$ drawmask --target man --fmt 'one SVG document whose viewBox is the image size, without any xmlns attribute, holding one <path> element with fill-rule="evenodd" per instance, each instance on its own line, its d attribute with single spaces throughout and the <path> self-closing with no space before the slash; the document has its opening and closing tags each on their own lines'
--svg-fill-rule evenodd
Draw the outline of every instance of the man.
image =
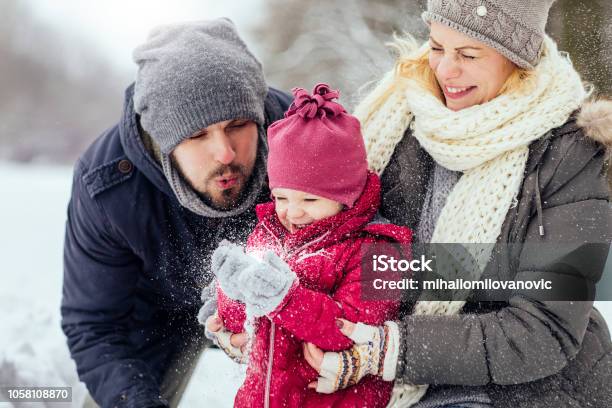
<svg viewBox="0 0 612 408">
<path fill-rule="evenodd" d="M 228 19 L 160 27 L 153 31 L 147 41 L 133 52 L 139 68 L 136 83 L 127 89 L 123 114 L 119 123 L 102 134 L 77 162 L 68 214 L 65 245 L 62 326 L 80 378 L 87 386 L 96 403 L 103 407 L 157 407 L 177 404 L 206 341 L 195 317 L 201 302 L 199 293 L 211 280 L 209 256 L 221 240 L 244 241 L 255 224 L 254 205 L 269 198 L 265 170 L 265 130 L 270 123 L 280 118 L 290 103 L 289 96 L 266 87 L 261 65 L 249 51 Z"/>
</svg>

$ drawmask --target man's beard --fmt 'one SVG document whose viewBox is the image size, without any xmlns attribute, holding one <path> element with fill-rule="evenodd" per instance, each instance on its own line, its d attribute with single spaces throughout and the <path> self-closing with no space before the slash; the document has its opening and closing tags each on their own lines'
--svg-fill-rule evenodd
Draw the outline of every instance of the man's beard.
<svg viewBox="0 0 612 408">
<path fill-rule="evenodd" d="M 216 210 L 225 211 L 238 207 L 250 189 L 250 185 L 252 181 L 245 166 L 237 164 L 221 165 L 208 174 L 205 178 L 205 184 L 207 187 L 209 183 L 214 177 L 219 177 L 226 173 L 236 174 L 240 175 L 242 184 L 240 190 L 237 195 L 232 188 L 222 190 L 220 195 L 222 202 L 220 202 L 218 197 L 215 199 L 208 191 L 201 191 L 196 188 L 191 181 L 186 178 L 182 169 L 171 154 L 172 164 L 182 178 L 206 205 Z"/>
<path fill-rule="evenodd" d="M 236 164 L 231 164 L 229 165 L 223 165 L 213 171 L 206 179 L 206 185 L 208 185 L 209 181 L 213 178 L 221 176 L 229 171 L 233 174 L 239 174 L 241 178 L 241 189 L 236 196 L 234 189 L 230 188 L 221 191 L 221 195 L 223 202 L 219 203 L 217 198 L 216 202 L 208 192 L 201 192 L 194 188 L 195 191 L 205 204 L 217 210 L 230 210 L 239 206 L 250 189 L 251 179 L 247 174 L 247 170 L 244 166 Z"/>
</svg>

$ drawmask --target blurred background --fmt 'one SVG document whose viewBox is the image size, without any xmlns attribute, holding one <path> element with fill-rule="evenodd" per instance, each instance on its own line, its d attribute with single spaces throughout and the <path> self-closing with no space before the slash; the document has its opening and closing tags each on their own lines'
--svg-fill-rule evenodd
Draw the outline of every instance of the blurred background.
<svg viewBox="0 0 612 408">
<path fill-rule="evenodd" d="M 281 0 L 187 1 L 101 0 L 84 2 L 77 0 L 0 0 L 0 160 L 70 164 L 99 133 L 117 121 L 121 108 L 124 88 L 135 78 L 135 66 L 131 59 L 131 50 L 146 38 L 147 31 L 156 24 L 229 15 L 263 64 L 270 84 L 288 90 L 295 86 L 310 87 L 320 81 L 328 82 L 342 91 L 344 103 L 352 107 L 359 98 L 358 89 L 390 67 L 393 59 L 385 45 L 394 33 L 408 32 L 424 40 L 426 31 L 420 17 L 426 0 Z M 610 96 L 612 92 L 612 2 L 608 0 L 559 0 L 553 8 L 548 31 L 570 55 L 585 80 L 595 84 L 598 94 Z"/>
<path fill-rule="evenodd" d="M 86 393 L 79 381 L 59 326 L 59 307 L 61 296 L 63 233 L 71 182 L 71 167 L 81 152 L 103 131 L 117 122 L 122 109 L 124 89 L 135 79 L 136 67 L 131 58 L 132 49 L 144 40 L 149 30 L 158 24 L 227 16 L 235 22 L 242 36 L 262 62 L 270 84 L 284 90 L 297 86 L 311 88 L 316 82 L 327 82 L 342 91 L 342 102 L 350 108 L 360 99 L 362 87 L 392 67 L 393 55 L 385 45 L 395 33 L 408 32 L 424 41 L 427 29 L 420 19 L 426 0 L 176 0 L 172 1 L 154 0 L 0 0 L 0 312 L 0 385 L 73 386 L 73 403 L 65 406 L 79 406 Z M 600 96 L 612 97 L 612 0 L 558 0 L 552 11 L 548 31 L 570 55 L 585 81 L 591 82 Z M 242 376 L 225 357 L 212 351 L 202 359 L 182 406 L 230 406 Z M 607 298 L 612 300 L 612 263 L 609 258 L 605 281 L 599 286 L 608 290 Z M 612 323 L 612 302 L 597 302 L 597 306 L 606 314 L 608 322 Z M 0 402 L 0 408 L 13 407 L 10 403 Z"/>
</svg>

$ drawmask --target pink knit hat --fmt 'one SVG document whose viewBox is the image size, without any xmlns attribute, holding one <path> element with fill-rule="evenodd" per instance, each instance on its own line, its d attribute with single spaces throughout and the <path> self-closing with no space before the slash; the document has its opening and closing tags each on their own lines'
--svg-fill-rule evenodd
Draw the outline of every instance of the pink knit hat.
<svg viewBox="0 0 612 408">
<path fill-rule="evenodd" d="M 268 129 L 269 152 L 267 165 L 270 189 L 278 188 L 287 188 L 306 192 L 336 201 L 351 207 L 361 194 L 366 184 L 368 167 L 365 147 L 358 119 L 347 113 L 343 106 L 333 100 L 339 97 L 339 92 L 330 90 L 328 84 L 317 84 L 311 96 L 305 89 L 293 88 L 294 100 L 284 118 L 271 125 Z"/>
</svg>

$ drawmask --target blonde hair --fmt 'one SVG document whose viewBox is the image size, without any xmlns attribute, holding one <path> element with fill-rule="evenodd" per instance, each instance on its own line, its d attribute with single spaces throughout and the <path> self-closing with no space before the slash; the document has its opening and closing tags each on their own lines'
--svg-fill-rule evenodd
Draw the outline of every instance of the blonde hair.
<svg viewBox="0 0 612 408">
<path fill-rule="evenodd" d="M 444 102 L 444 97 L 434 73 L 429 64 L 430 47 L 427 43 L 420 46 L 412 36 L 406 34 L 400 37 L 394 35 L 394 41 L 386 45 L 395 49 L 398 55 L 395 65 L 391 73 L 392 78 L 382 90 L 378 87 L 375 99 L 370 101 L 367 120 L 372 113 L 377 110 L 384 101 L 399 87 L 405 86 L 407 82 L 415 82 Z M 516 66 L 499 91 L 498 95 L 516 92 L 524 94 L 529 93 L 534 87 L 535 74 L 533 70 L 529 70 Z M 383 79 L 379 85 L 386 81 Z"/>
</svg>

